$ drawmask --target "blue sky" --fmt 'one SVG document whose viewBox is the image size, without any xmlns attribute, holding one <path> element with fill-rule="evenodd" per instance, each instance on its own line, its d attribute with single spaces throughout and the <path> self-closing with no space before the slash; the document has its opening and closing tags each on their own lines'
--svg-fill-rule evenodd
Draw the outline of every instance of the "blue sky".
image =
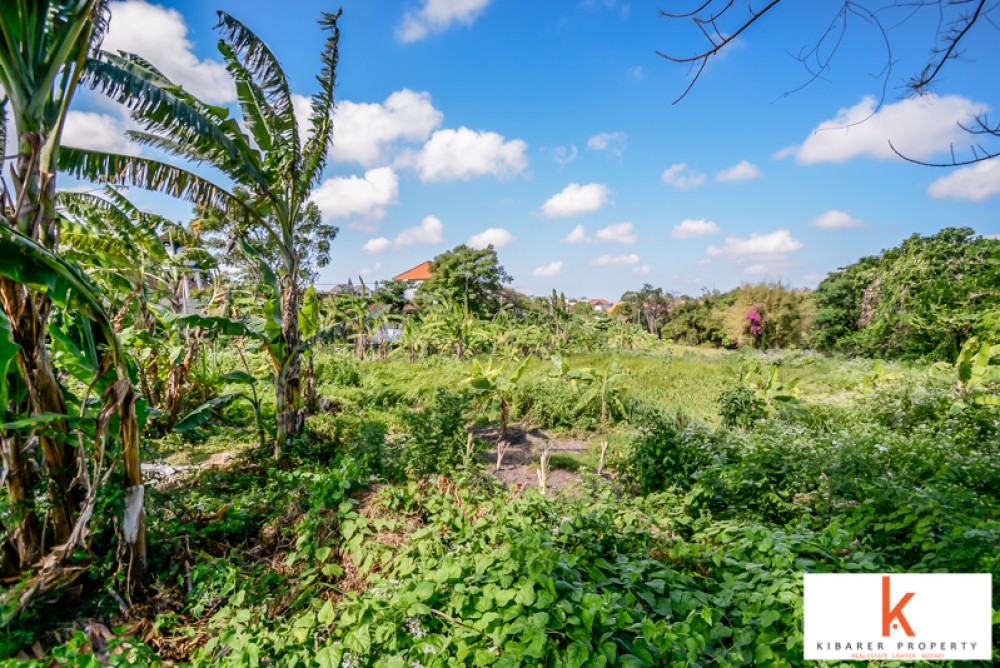
<svg viewBox="0 0 1000 668">
<path fill-rule="evenodd" d="M 890 154 L 888 140 L 918 159 L 943 159 L 952 143 L 962 157 L 969 140 L 955 125 L 980 111 L 1000 109 L 1000 41 L 989 23 L 971 33 L 961 61 L 951 62 L 929 98 L 907 98 L 901 85 L 924 66 L 937 29 L 936 16 L 919 14 L 897 26 L 901 14 L 884 15 L 892 48 L 892 72 L 880 79 L 887 57 L 880 33 L 854 16 L 824 76 L 794 93 L 810 74 L 793 56 L 818 40 L 843 2 L 784 3 L 711 63 L 686 99 L 672 105 L 690 80 L 688 69 L 659 57 L 655 52 L 690 53 L 703 46 L 695 27 L 658 16 L 672 3 L 611 0 L 361 0 L 343 2 L 335 146 L 315 200 L 340 231 L 329 267 L 321 271 L 321 286 L 363 275 L 366 281 L 391 277 L 460 243 L 494 243 L 517 288 L 535 295 L 558 289 L 569 295 L 614 298 L 645 283 L 688 294 L 765 279 L 813 287 L 828 271 L 897 244 L 912 233 L 930 234 L 946 226 L 969 226 L 981 234 L 1000 234 L 1000 159 L 969 168 L 932 169 L 907 163 Z M 315 20 L 340 5 L 312 0 L 148 3 L 115 1 L 107 47 L 137 51 L 208 102 L 231 105 L 234 95 L 216 48 L 215 9 L 229 11 L 263 37 L 284 64 L 306 115 L 324 37 Z M 130 124 L 119 107 L 88 92 L 80 95 L 66 129 L 66 143 L 137 152 L 121 134 Z M 189 207 L 161 196 L 134 193 L 134 200 L 177 219 L 189 219 Z M 887 91 L 880 111 L 865 121 L 880 97 L 884 81 Z"/>
</svg>

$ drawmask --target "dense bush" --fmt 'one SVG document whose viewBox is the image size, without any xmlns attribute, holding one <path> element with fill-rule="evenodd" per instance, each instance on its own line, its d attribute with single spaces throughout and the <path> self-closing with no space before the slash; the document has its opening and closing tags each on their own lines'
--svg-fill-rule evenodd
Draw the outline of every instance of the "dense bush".
<svg viewBox="0 0 1000 668">
<path fill-rule="evenodd" d="M 985 340 L 996 340 L 1000 335 L 1000 319 L 996 314 L 1000 304 L 1000 262 L 1000 240 L 976 236 L 971 228 L 947 228 L 934 235 L 925 237 L 915 234 L 898 246 L 873 257 L 864 258 L 828 276 L 813 293 L 817 308 L 814 341 L 817 348 L 839 350 L 879 357 L 954 359 L 965 340 L 974 334 Z"/>
<path fill-rule="evenodd" d="M 452 473 L 463 464 L 468 440 L 468 433 L 465 428 L 465 411 L 468 405 L 468 397 L 446 390 L 438 390 L 433 399 L 420 410 L 404 413 L 404 422 L 408 432 L 403 442 L 393 454 L 394 466 L 411 477 L 436 473 Z"/>
</svg>

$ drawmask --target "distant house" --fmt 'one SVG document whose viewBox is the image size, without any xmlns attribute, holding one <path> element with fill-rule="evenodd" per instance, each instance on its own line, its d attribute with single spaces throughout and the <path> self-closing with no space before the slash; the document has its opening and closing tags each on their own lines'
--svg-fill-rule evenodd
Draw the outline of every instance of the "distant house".
<svg viewBox="0 0 1000 668">
<path fill-rule="evenodd" d="M 588 302 L 591 307 L 596 311 L 602 312 L 606 312 L 612 308 L 612 304 L 608 300 L 602 299 L 590 299 Z"/>
<path fill-rule="evenodd" d="M 414 298 L 417 289 L 422 283 L 431 278 L 431 261 L 426 261 L 394 277 L 391 280 L 408 282 L 409 286 L 404 295 L 409 301 Z"/>
</svg>

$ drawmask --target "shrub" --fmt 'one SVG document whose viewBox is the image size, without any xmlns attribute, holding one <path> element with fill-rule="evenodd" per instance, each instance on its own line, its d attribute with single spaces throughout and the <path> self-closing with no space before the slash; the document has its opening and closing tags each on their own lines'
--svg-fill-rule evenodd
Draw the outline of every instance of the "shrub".
<svg viewBox="0 0 1000 668">
<path fill-rule="evenodd" d="M 463 464 L 467 440 L 464 412 L 468 404 L 468 397 L 445 390 L 437 390 L 432 401 L 421 410 L 405 414 L 404 419 L 408 434 L 397 454 L 399 459 L 393 465 L 411 477 L 437 473 L 451 474 Z"/>
<path fill-rule="evenodd" d="M 765 418 L 766 414 L 764 402 L 758 397 L 753 389 L 743 384 L 737 384 L 721 392 L 717 400 L 719 407 L 719 415 L 722 420 L 723 426 L 730 428 L 750 429 L 757 423 Z"/>
<path fill-rule="evenodd" d="M 684 418 L 667 419 L 659 415 L 647 416 L 648 422 L 633 439 L 621 465 L 622 473 L 644 494 L 664 490 L 676 485 L 684 489 L 690 486 L 692 474 L 716 459 L 723 453 L 717 448 L 718 443 L 707 430 L 699 428 L 684 428 Z"/>
</svg>

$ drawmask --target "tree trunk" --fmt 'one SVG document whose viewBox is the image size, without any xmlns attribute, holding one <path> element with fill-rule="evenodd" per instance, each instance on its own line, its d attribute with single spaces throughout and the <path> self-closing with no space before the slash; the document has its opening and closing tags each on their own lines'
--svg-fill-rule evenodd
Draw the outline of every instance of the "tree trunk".
<svg viewBox="0 0 1000 668">
<path fill-rule="evenodd" d="M 5 579 L 12 578 L 16 578 L 20 575 L 21 565 L 17 551 L 10 541 L 3 541 L 0 547 L 0 576 Z M 0 523 L 0 532 L 5 528 Z"/>
<path fill-rule="evenodd" d="M 16 551 L 13 556 L 16 560 L 15 574 L 21 565 L 33 564 L 38 558 L 41 542 L 38 531 L 39 527 L 36 514 L 28 502 L 30 491 L 35 479 L 33 471 L 26 465 L 21 438 L 15 433 L 3 439 L 2 455 L 4 467 L 7 472 L 6 486 L 8 491 L 10 506 L 17 524 L 12 536 Z M 5 555 L 5 565 L 13 558 L 9 555 Z M 5 381 L 0 377 L 0 383 Z"/>
<path fill-rule="evenodd" d="M 301 356 L 298 348 L 300 344 L 300 334 L 298 326 L 298 286 L 294 270 L 282 278 L 281 291 L 282 332 L 285 346 L 281 361 L 281 370 L 276 377 L 276 418 L 277 436 L 274 453 L 275 460 L 280 460 L 283 448 L 289 439 L 302 433 L 304 425 L 304 411 L 302 407 L 301 384 Z"/>
<path fill-rule="evenodd" d="M 164 402 L 164 408 L 167 415 L 166 424 L 166 429 L 170 430 L 177 421 L 183 406 L 187 381 L 191 367 L 196 359 L 199 351 L 202 334 L 202 328 L 196 327 L 193 332 L 184 358 L 180 365 L 174 365 L 170 371 Z"/>
<path fill-rule="evenodd" d="M 311 413 L 317 411 L 319 398 L 317 393 L 316 384 L 314 362 L 314 355 L 310 354 L 307 358 L 307 362 L 303 369 L 304 387 L 304 401 L 307 411 Z"/>
<path fill-rule="evenodd" d="M 0 286 L 4 309 L 11 325 L 13 341 L 22 347 L 17 353 L 18 364 L 26 389 L 31 413 L 35 415 L 46 413 L 66 414 L 66 406 L 52 369 L 46 344 L 46 327 L 50 306 L 49 299 L 7 279 L 1 279 Z M 70 490 L 70 483 L 76 476 L 77 462 L 69 442 L 69 431 L 64 422 L 57 421 L 47 424 L 44 433 L 38 434 L 48 480 L 48 489 L 52 510 L 54 537 L 57 543 L 63 543 L 69 538 L 75 519 L 75 509 L 83 499 L 79 490 Z"/>
</svg>

